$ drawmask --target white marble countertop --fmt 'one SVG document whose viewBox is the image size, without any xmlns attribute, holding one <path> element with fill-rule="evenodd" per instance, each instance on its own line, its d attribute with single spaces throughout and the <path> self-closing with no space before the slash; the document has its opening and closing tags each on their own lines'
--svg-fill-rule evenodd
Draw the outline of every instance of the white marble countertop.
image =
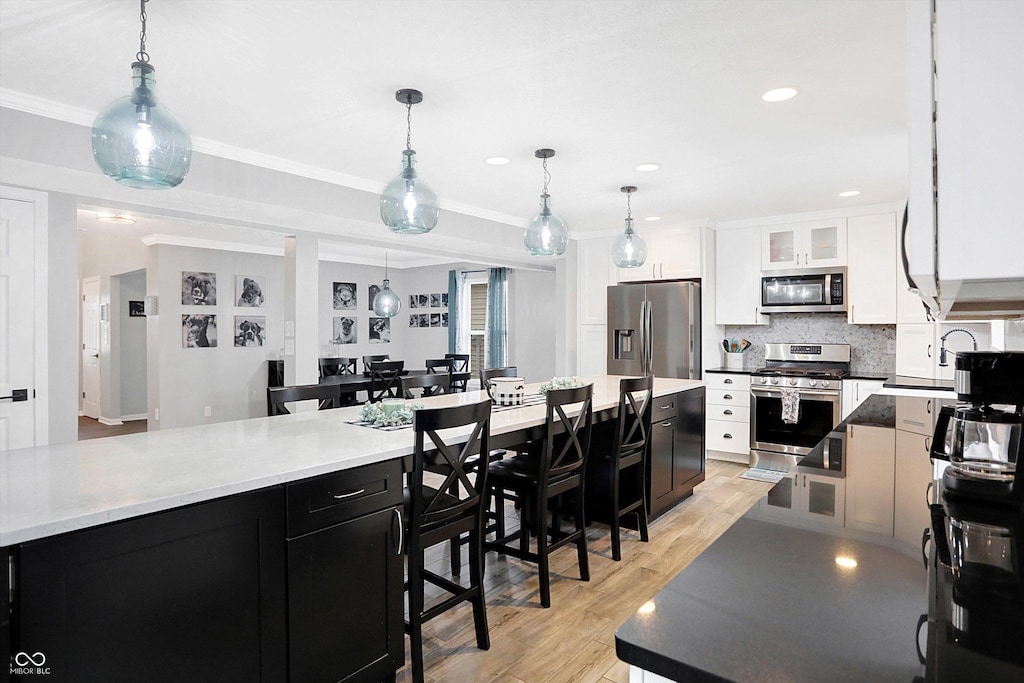
<svg viewBox="0 0 1024 683">
<path fill-rule="evenodd" d="M 413 453 L 413 430 L 384 431 L 345 423 L 358 418 L 359 406 L 173 429 L 0 452 L 0 547 L 37 539 L 399 457 Z M 491 434 L 500 434 L 542 423 L 545 413 L 543 404 L 493 413 Z M 594 411 L 603 410 L 617 405 L 619 376 L 580 377 L 581 381 L 594 383 Z M 704 385 L 703 381 L 656 378 L 655 396 L 663 396 Z M 487 396 L 479 390 L 423 400 L 428 407 L 478 402 Z M 538 384 L 527 385 L 527 393 L 537 393 Z"/>
</svg>

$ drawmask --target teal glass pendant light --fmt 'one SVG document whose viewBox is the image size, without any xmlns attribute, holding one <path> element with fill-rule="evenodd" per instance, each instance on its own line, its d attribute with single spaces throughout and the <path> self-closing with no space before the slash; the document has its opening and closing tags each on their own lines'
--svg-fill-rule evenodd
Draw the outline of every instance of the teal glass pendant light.
<svg viewBox="0 0 1024 683">
<path fill-rule="evenodd" d="M 390 288 L 388 276 L 387 257 L 387 253 L 385 253 L 385 275 L 382 289 L 376 294 L 372 303 L 372 307 L 375 314 L 382 317 L 391 318 L 398 314 L 401 308 L 401 300 Z"/>
<path fill-rule="evenodd" d="M 140 0 L 141 12 L 140 48 L 132 67 L 133 92 L 108 105 L 96 118 L 91 132 L 93 156 L 102 172 L 119 184 L 142 189 L 162 189 L 175 187 L 185 179 L 190 167 L 192 148 L 190 136 L 183 126 L 164 105 L 158 102 L 155 91 L 155 70 L 146 51 L 146 0 Z"/>
<path fill-rule="evenodd" d="M 612 247 L 612 258 L 616 266 L 620 268 L 635 268 L 643 265 L 647 255 L 647 247 L 642 237 L 634 231 L 630 200 L 631 194 L 638 189 L 634 186 L 625 186 L 620 188 L 621 192 L 625 193 L 627 197 L 627 215 L 625 219 L 625 231 L 616 238 Z"/>
<path fill-rule="evenodd" d="M 439 205 L 437 195 L 426 181 L 419 177 L 415 169 L 415 152 L 411 147 L 411 106 L 422 101 L 423 96 L 420 91 L 412 89 L 402 89 L 396 92 L 396 100 L 407 105 L 407 144 L 403 154 L 403 167 L 401 173 L 388 184 L 380 198 L 380 211 L 382 220 L 391 231 L 402 234 L 416 234 L 429 232 L 435 227 L 438 219 Z"/>
<path fill-rule="evenodd" d="M 555 155 L 554 149 L 537 149 L 534 156 L 543 160 L 544 180 L 540 211 L 529 223 L 524 237 L 524 241 L 527 251 L 533 256 L 546 257 L 559 256 L 565 252 L 568 241 L 568 234 L 567 229 L 563 221 L 551 211 L 549 204 L 548 184 L 550 180 L 550 174 L 547 169 L 547 160 Z"/>
</svg>

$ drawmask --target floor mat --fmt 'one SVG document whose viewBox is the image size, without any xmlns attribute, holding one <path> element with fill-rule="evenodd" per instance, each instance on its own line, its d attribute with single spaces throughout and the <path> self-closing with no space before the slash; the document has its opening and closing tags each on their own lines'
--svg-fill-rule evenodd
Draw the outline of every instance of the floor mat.
<svg viewBox="0 0 1024 683">
<path fill-rule="evenodd" d="M 750 468 L 738 477 L 742 478 L 771 483 L 777 483 L 789 473 L 783 471 L 771 470 L 760 468 Z"/>
</svg>

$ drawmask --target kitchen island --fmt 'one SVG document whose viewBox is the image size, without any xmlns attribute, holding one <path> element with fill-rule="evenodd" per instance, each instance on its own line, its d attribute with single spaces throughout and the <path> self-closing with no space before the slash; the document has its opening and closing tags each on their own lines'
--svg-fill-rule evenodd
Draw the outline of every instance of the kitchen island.
<svg viewBox="0 0 1024 683">
<path fill-rule="evenodd" d="M 13 451 L 0 455 L 0 545 L 11 569 L 0 609 L 0 655 L 44 653 L 49 680 L 318 680 L 378 680 L 394 673 L 403 661 L 401 524 L 402 474 L 413 451 L 412 430 L 385 431 L 354 425 L 359 407 L 255 419 Z M 495 411 L 492 418 L 493 445 L 513 445 L 536 434 L 545 417 L 543 404 Z M 618 400 L 618 377 L 583 377 L 594 384 L 595 421 L 612 419 Z M 654 384 L 657 397 L 703 395 L 702 382 L 659 378 Z M 430 407 L 480 401 L 486 394 L 470 392 L 423 400 Z M 26 679 L 35 672 L 14 672 Z"/>
<path fill-rule="evenodd" d="M 1024 681 L 1024 610 L 1018 597 L 1007 600 L 1004 586 L 967 585 L 948 567 L 938 562 L 930 543 L 923 549 L 922 534 L 932 526 L 927 494 L 935 473 L 929 457 L 932 423 L 920 417 L 937 415 L 937 404 L 927 397 L 872 396 L 831 433 L 828 450 L 823 442 L 761 500 L 616 632 L 616 651 L 644 683 L 666 679 L 693 681 L 908 681 L 920 676 L 929 681 Z M 1019 561 L 1011 583 L 1019 597 L 1024 578 Z M 1024 517 L 1007 524 L 1019 537 Z"/>
</svg>

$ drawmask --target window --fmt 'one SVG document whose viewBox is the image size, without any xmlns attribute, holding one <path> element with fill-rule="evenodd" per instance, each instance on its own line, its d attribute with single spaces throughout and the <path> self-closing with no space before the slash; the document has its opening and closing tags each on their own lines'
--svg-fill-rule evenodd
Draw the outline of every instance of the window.
<svg viewBox="0 0 1024 683">
<path fill-rule="evenodd" d="M 470 322 L 468 326 L 470 339 L 469 343 L 470 365 L 470 371 L 475 374 L 486 365 L 486 340 L 487 302 L 488 284 L 484 283 L 472 283 L 466 288 L 469 292 L 470 303 L 468 307 Z"/>
</svg>

